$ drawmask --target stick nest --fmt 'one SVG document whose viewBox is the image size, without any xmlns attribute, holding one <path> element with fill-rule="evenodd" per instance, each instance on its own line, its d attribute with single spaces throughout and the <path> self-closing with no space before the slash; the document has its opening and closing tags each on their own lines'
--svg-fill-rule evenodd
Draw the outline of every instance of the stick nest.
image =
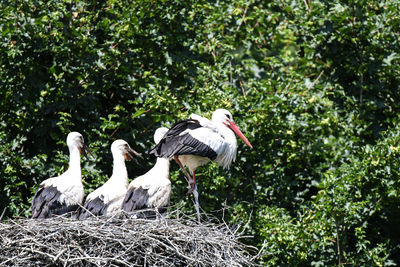
<svg viewBox="0 0 400 267">
<path fill-rule="evenodd" d="M 23 219 L 11 220 L 6 223 L 0 223 L 0 266 L 142 266 L 249 266 L 253 265 L 247 251 L 248 247 L 241 243 L 236 235 L 224 224 L 216 224 L 212 223 L 200 224 L 189 218 L 173 218 L 169 215 L 153 220 L 132 218 L 132 216 L 123 213 L 113 217 L 99 217 L 81 221 L 61 217 L 41 220 Z"/>
</svg>

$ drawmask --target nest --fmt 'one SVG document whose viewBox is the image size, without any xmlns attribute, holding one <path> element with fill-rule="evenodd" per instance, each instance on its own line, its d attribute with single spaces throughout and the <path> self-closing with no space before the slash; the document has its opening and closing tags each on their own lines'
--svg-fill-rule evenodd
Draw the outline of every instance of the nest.
<svg viewBox="0 0 400 267">
<path fill-rule="evenodd" d="M 238 237 L 224 224 L 217 224 L 211 223 L 199 224 L 190 218 L 173 218 L 169 216 L 159 216 L 154 220 L 134 218 L 127 214 L 120 214 L 113 217 L 99 217 L 81 221 L 61 217 L 41 220 L 24 219 L 16 220 L 11 220 L 6 223 L 0 223 L 0 266 L 146 266 L 249 266 L 254 265 L 251 261 L 247 246 L 240 242 Z"/>
</svg>

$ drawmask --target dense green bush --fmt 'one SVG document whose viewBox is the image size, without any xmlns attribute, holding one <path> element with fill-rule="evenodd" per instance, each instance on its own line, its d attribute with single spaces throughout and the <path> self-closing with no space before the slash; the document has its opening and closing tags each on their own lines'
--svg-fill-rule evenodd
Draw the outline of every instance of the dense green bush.
<svg viewBox="0 0 400 267">
<path fill-rule="evenodd" d="M 309 1 L 157 1 L 4 1 L 0 2 L 0 102 L 0 186 L 4 188 L 0 198 L 0 212 L 5 211 L 4 218 L 30 215 L 30 199 L 38 185 L 44 179 L 64 172 L 67 166 L 68 156 L 65 140 L 69 131 L 75 130 L 81 132 L 96 158 L 83 161 L 84 186 L 88 193 L 106 180 L 111 173 L 110 143 L 117 138 L 125 139 L 148 160 L 127 164 L 131 179 L 150 168 L 155 159 L 146 154 L 153 147 L 152 134 L 160 125 L 169 126 L 175 121 L 196 113 L 209 117 L 216 108 L 223 107 L 232 111 L 234 118 L 255 148 L 251 151 L 240 139 L 237 160 L 228 172 L 212 164 L 200 168 L 197 173 L 201 207 L 250 235 L 246 242 L 261 248 L 259 261 L 266 265 L 315 266 L 338 265 L 387 265 L 400 264 L 400 230 L 399 167 L 400 55 L 398 39 L 400 26 L 398 1 Z M 172 163 L 173 202 L 193 212 L 193 206 L 185 188 L 186 184 L 176 165 Z"/>
</svg>

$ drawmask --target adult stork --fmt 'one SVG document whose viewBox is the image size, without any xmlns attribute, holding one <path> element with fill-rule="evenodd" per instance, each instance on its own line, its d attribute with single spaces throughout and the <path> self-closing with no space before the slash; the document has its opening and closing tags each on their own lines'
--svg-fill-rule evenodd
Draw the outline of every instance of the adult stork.
<svg viewBox="0 0 400 267">
<path fill-rule="evenodd" d="M 38 219 L 51 217 L 55 215 L 62 215 L 71 212 L 76 211 L 82 202 L 84 195 L 84 191 L 82 183 L 80 160 L 80 154 L 83 154 L 87 158 L 86 151 L 90 153 L 84 142 L 83 136 L 77 132 L 70 132 L 67 137 L 67 143 L 69 151 L 69 167 L 67 171 L 60 176 L 47 179 L 41 183 L 34 196 L 32 203 L 32 218 Z"/>
<path fill-rule="evenodd" d="M 113 170 L 112 175 L 108 181 L 87 196 L 85 203 L 79 217 L 80 220 L 85 219 L 92 215 L 96 216 L 107 215 L 111 215 L 121 210 L 121 205 L 127 190 L 128 184 L 128 175 L 125 163 L 125 160 L 134 160 L 132 154 L 141 158 L 143 157 L 139 153 L 132 149 L 126 141 L 120 139 L 113 142 L 111 146 L 111 149 L 113 157 Z"/>
<path fill-rule="evenodd" d="M 190 186 L 195 198 L 198 218 L 200 221 L 198 201 L 198 194 L 196 188 L 195 172 L 196 168 L 205 164 L 212 160 L 225 169 L 229 168 L 231 164 L 236 158 L 237 146 L 237 141 L 234 133 L 236 133 L 246 144 L 252 148 L 253 147 L 237 126 L 234 121 L 231 113 L 225 109 L 216 109 L 213 114 L 211 121 L 203 117 L 193 114 L 191 115 L 191 119 L 180 121 L 173 125 L 163 138 L 150 152 L 158 157 L 169 158 L 173 157 L 183 171 L 188 180 Z M 190 176 L 183 166 L 187 166 L 192 175 Z"/>
<path fill-rule="evenodd" d="M 169 203 L 171 192 L 171 183 L 169 179 L 169 169 L 170 163 L 169 159 L 163 158 L 157 158 L 156 164 L 145 174 L 134 179 L 130 184 L 126 195 L 122 204 L 122 209 L 127 212 L 131 212 L 141 210 L 154 208 L 161 212 L 165 211 Z M 168 130 L 168 128 L 162 127 L 157 129 L 154 135 L 154 140 L 156 144 L 160 141 Z M 154 212 L 143 212 L 143 216 L 152 216 Z"/>
</svg>

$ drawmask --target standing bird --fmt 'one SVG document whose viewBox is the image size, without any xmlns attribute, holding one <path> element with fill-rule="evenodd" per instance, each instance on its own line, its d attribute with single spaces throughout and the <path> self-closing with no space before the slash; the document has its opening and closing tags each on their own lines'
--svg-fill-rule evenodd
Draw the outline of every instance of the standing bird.
<svg viewBox="0 0 400 267">
<path fill-rule="evenodd" d="M 82 135 L 77 132 L 70 132 L 67 137 L 67 143 L 70 155 L 68 170 L 60 176 L 47 179 L 41 183 L 33 198 L 32 205 L 32 218 L 37 219 L 52 217 L 54 215 L 61 215 L 70 212 L 76 211 L 82 202 L 84 195 L 84 191 L 82 183 L 80 160 L 80 154 L 83 154 L 87 158 L 86 151 L 91 153 L 86 146 Z"/>
<path fill-rule="evenodd" d="M 253 147 L 234 122 L 231 113 L 224 109 L 216 109 L 213 114 L 211 121 L 203 117 L 193 114 L 191 115 L 191 119 L 180 121 L 173 125 L 163 138 L 150 152 L 158 157 L 169 158 L 173 157 L 183 171 L 188 180 L 191 190 L 195 197 L 198 220 L 200 221 L 198 202 L 198 194 L 196 188 L 195 172 L 196 168 L 205 164 L 212 160 L 225 169 L 229 168 L 231 164 L 236 158 L 237 144 L 235 133 L 249 146 Z M 187 166 L 192 176 L 187 173 L 184 166 Z"/>
<path fill-rule="evenodd" d="M 133 150 L 126 141 L 120 139 L 113 142 L 111 148 L 113 159 L 113 171 L 112 175 L 108 181 L 87 196 L 83 209 L 81 211 L 79 218 L 81 220 L 86 218 L 92 215 L 96 216 L 105 215 L 109 215 L 114 213 L 120 211 L 122 202 L 127 190 L 128 184 L 128 175 L 125 163 L 125 160 L 133 160 L 132 154 L 142 158 L 140 154 Z"/>
<path fill-rule="evenodd" d="M 193 114 L 191 115 L 191 119 L 180 121 L 173 125 L 163 138 L 150 152 L 158 157 L 170 158 L 173 157 L 184 171 L 183 166 L 187 166 L 192 175 L 188 177 L 190 184 L 193 190 L 195 183 L 195 172 L 196 168 L 205 164 L 212 160 L 225 169 L 228 169 L 233 161 L 235 161 L 237 148 L 237 142 L 234 133 L 236 133 L 248 146 L 253 147 L 234 122 L 231 113 L 224 109 L 218 109 L 213 113 L 211 121 L 203 117 Z"/>
<path fill-rule="evenodd" d="M 171 183 L 169 179 L 169 166 L 170 164 L 169 159 L 163 158 L 157 158 L 156 165 L 145 174 L 134 179 L 130 184 L 126 195 L 122 205 L 122 209 L 127 212 L 131 212 L 144 209 L 155 208 L 161 212 L 165 211 L 169 203 L 171 192 Z M 168 128 L 162 127 L 157 129 L 154 135 L 154 140 L 156 144 L 160 141 L 168 130 Z M 149 213 L 153 215 L 154 211 Z"/>
</svg>

